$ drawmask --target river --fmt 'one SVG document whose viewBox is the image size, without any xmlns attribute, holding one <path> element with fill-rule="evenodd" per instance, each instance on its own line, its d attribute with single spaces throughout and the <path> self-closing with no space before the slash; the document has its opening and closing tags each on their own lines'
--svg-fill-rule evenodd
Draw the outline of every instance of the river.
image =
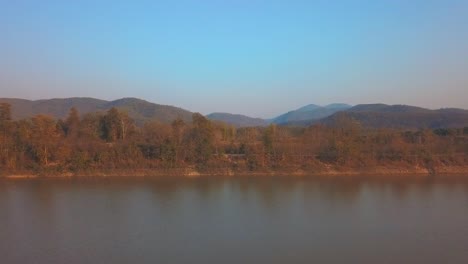
<svg viewBox="0 0 468 264">
<path fill-rule="evenodd" d="M 31 263 L 220 263 L 468 263 L 468 177 L 287 177 L 205 177 L 192 179 L 180 177 L 166 178 L 115 178 L 0 180 L 0 264 Z"/>
</svg>

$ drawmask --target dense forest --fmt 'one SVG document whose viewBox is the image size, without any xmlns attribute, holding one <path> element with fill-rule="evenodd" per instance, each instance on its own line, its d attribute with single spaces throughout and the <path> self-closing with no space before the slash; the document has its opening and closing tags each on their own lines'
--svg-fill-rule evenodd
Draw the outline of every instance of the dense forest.
<svg viewBox="0 0 468 264">
<path fill-rule="evenodd" d="M 3 102 L 0 106 L 0 176 L 15 173 L 30 173 L 38 175 L 83 174 L 106 171 L 124 171 L 128 172 L 141 170 L 156 171 L 191 169 L 201 172 L 224 171 L 245 173 L 252 172 L 290 172 L 295 171 L 318 172 L 333 169 L 362 169 L 374 167 L 399 168 L 422 167 L 433 173 L 440 167 L 468 166 L 468 128 L 441 128 L 433 130 L 403 130 L 366 128 L 353 119 L 344 116 L 332 126 L 318 125 L 302 127 L 277 126 L 237 128 L 221 122 L 211 121 L 197 113 L 193 114 L 191 123 L 176 118 L 172 123 L 148 122 L 138 126 L 126 113 L 113 108 L 104 113 L 91 113 L 81 116 L 75 108 L 71 108 L 67 118 L 57 120 L 47 115 L 37 115 L 31 118 L 14 121 L 11 117 L 13 110 L 9 104 Z"/>
</svg>

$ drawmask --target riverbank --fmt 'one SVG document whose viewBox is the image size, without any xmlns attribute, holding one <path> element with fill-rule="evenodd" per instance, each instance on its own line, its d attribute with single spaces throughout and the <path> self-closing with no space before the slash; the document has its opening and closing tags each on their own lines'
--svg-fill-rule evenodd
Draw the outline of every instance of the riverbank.
<svg viewBox="0 0 468 264">
<path fill-rule="evenodd" d="M 90 177 L 163 177 L 168 176 L 194 178 L 204 176 L 268 176 L 332 176 L 336 177 L 357 176 L 395 176 L 418 175 L 422 176 L 439 175 L 468 175 L 468 166 L 443 166 L 427 168 L 428 167 L 414 166 L 396 167 L 378 166 L 359 168 L 350 168 L 335 166 L 330 166 L 313 169 L 306 169 L 300 168 L 290 169 L 260 170 L 255 171 L 241 170 L 236 170 L 229 168 L 215 168 L 200 170 L 193 168 L 150 169 L 123 169 L 101 170 L 92 170 L 76 172 L 32 172 L 28 171 L 12 172 L 3 172 L 0 176 L 1 178 L 14 179 L 53 178 Z"/>
</svg>

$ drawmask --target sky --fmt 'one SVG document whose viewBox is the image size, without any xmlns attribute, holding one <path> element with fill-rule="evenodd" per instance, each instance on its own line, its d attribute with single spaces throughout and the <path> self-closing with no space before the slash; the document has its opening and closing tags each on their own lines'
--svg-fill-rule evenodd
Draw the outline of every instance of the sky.
<svg viewBox="0 0 468 264">
<path fill-rule="evenodd" d="M 339 1 L 303 0 L 266 1 L 256 0 L 187 0 L 149 1 L 87 0 L 73 1 L 51 0 L 0 0 L 0 97 L 35 99 L 78 97 L 92 97 L 109 100 L 125 97 L 136 97 L 160 104 L 173 105 L 204 114 L 215 112 L 227 112 L 267 118 L 310 104 L 347 103 L 351 104 L 370 103 L 407 104 L 431 108 L 450 107 L 468 108 L 468 1 L 442 0 L 386 0 Z"/>
</svg>

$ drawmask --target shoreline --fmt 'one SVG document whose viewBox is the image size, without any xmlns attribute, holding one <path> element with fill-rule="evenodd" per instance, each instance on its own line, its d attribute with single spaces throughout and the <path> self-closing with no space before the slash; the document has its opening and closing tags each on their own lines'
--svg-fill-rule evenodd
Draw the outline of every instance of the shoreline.
<svg viewBox="0 0 468 264">
<path fill-rule="evenodd" d="M 272 177 L 276 176 L 289 177 L 356 177 L 360 176 L 373 177 L 384 177 L 425 176 L 468 176 L 468 166 L 447 166 L 428 169 L 423 167 L 416 166 L 414 167 L 401 167 L 403 168 L 389 167 L 355 168 L 333 168 L 317 170 L 311 169 L 279 170 L 247 171 L 236 171 L 229 168 L 220 168 L 201 171 L 192 168 L 178 169 L 140 169 L 126 170 L 122 169 L 110 170 L 102 170 L 75 172 L 44 172 L 36 173 L 28 171 L 5 173 L 0 176 L 0 179 L 28 179 L 51 178 L 118 178 L 116 177 L 136 178 L 149 177 L 153 178 L 172 177 L 194 178 L 211 176 L 226 177 L 243 177 L 247 176 L 264 177 Z"/>
</svg>

